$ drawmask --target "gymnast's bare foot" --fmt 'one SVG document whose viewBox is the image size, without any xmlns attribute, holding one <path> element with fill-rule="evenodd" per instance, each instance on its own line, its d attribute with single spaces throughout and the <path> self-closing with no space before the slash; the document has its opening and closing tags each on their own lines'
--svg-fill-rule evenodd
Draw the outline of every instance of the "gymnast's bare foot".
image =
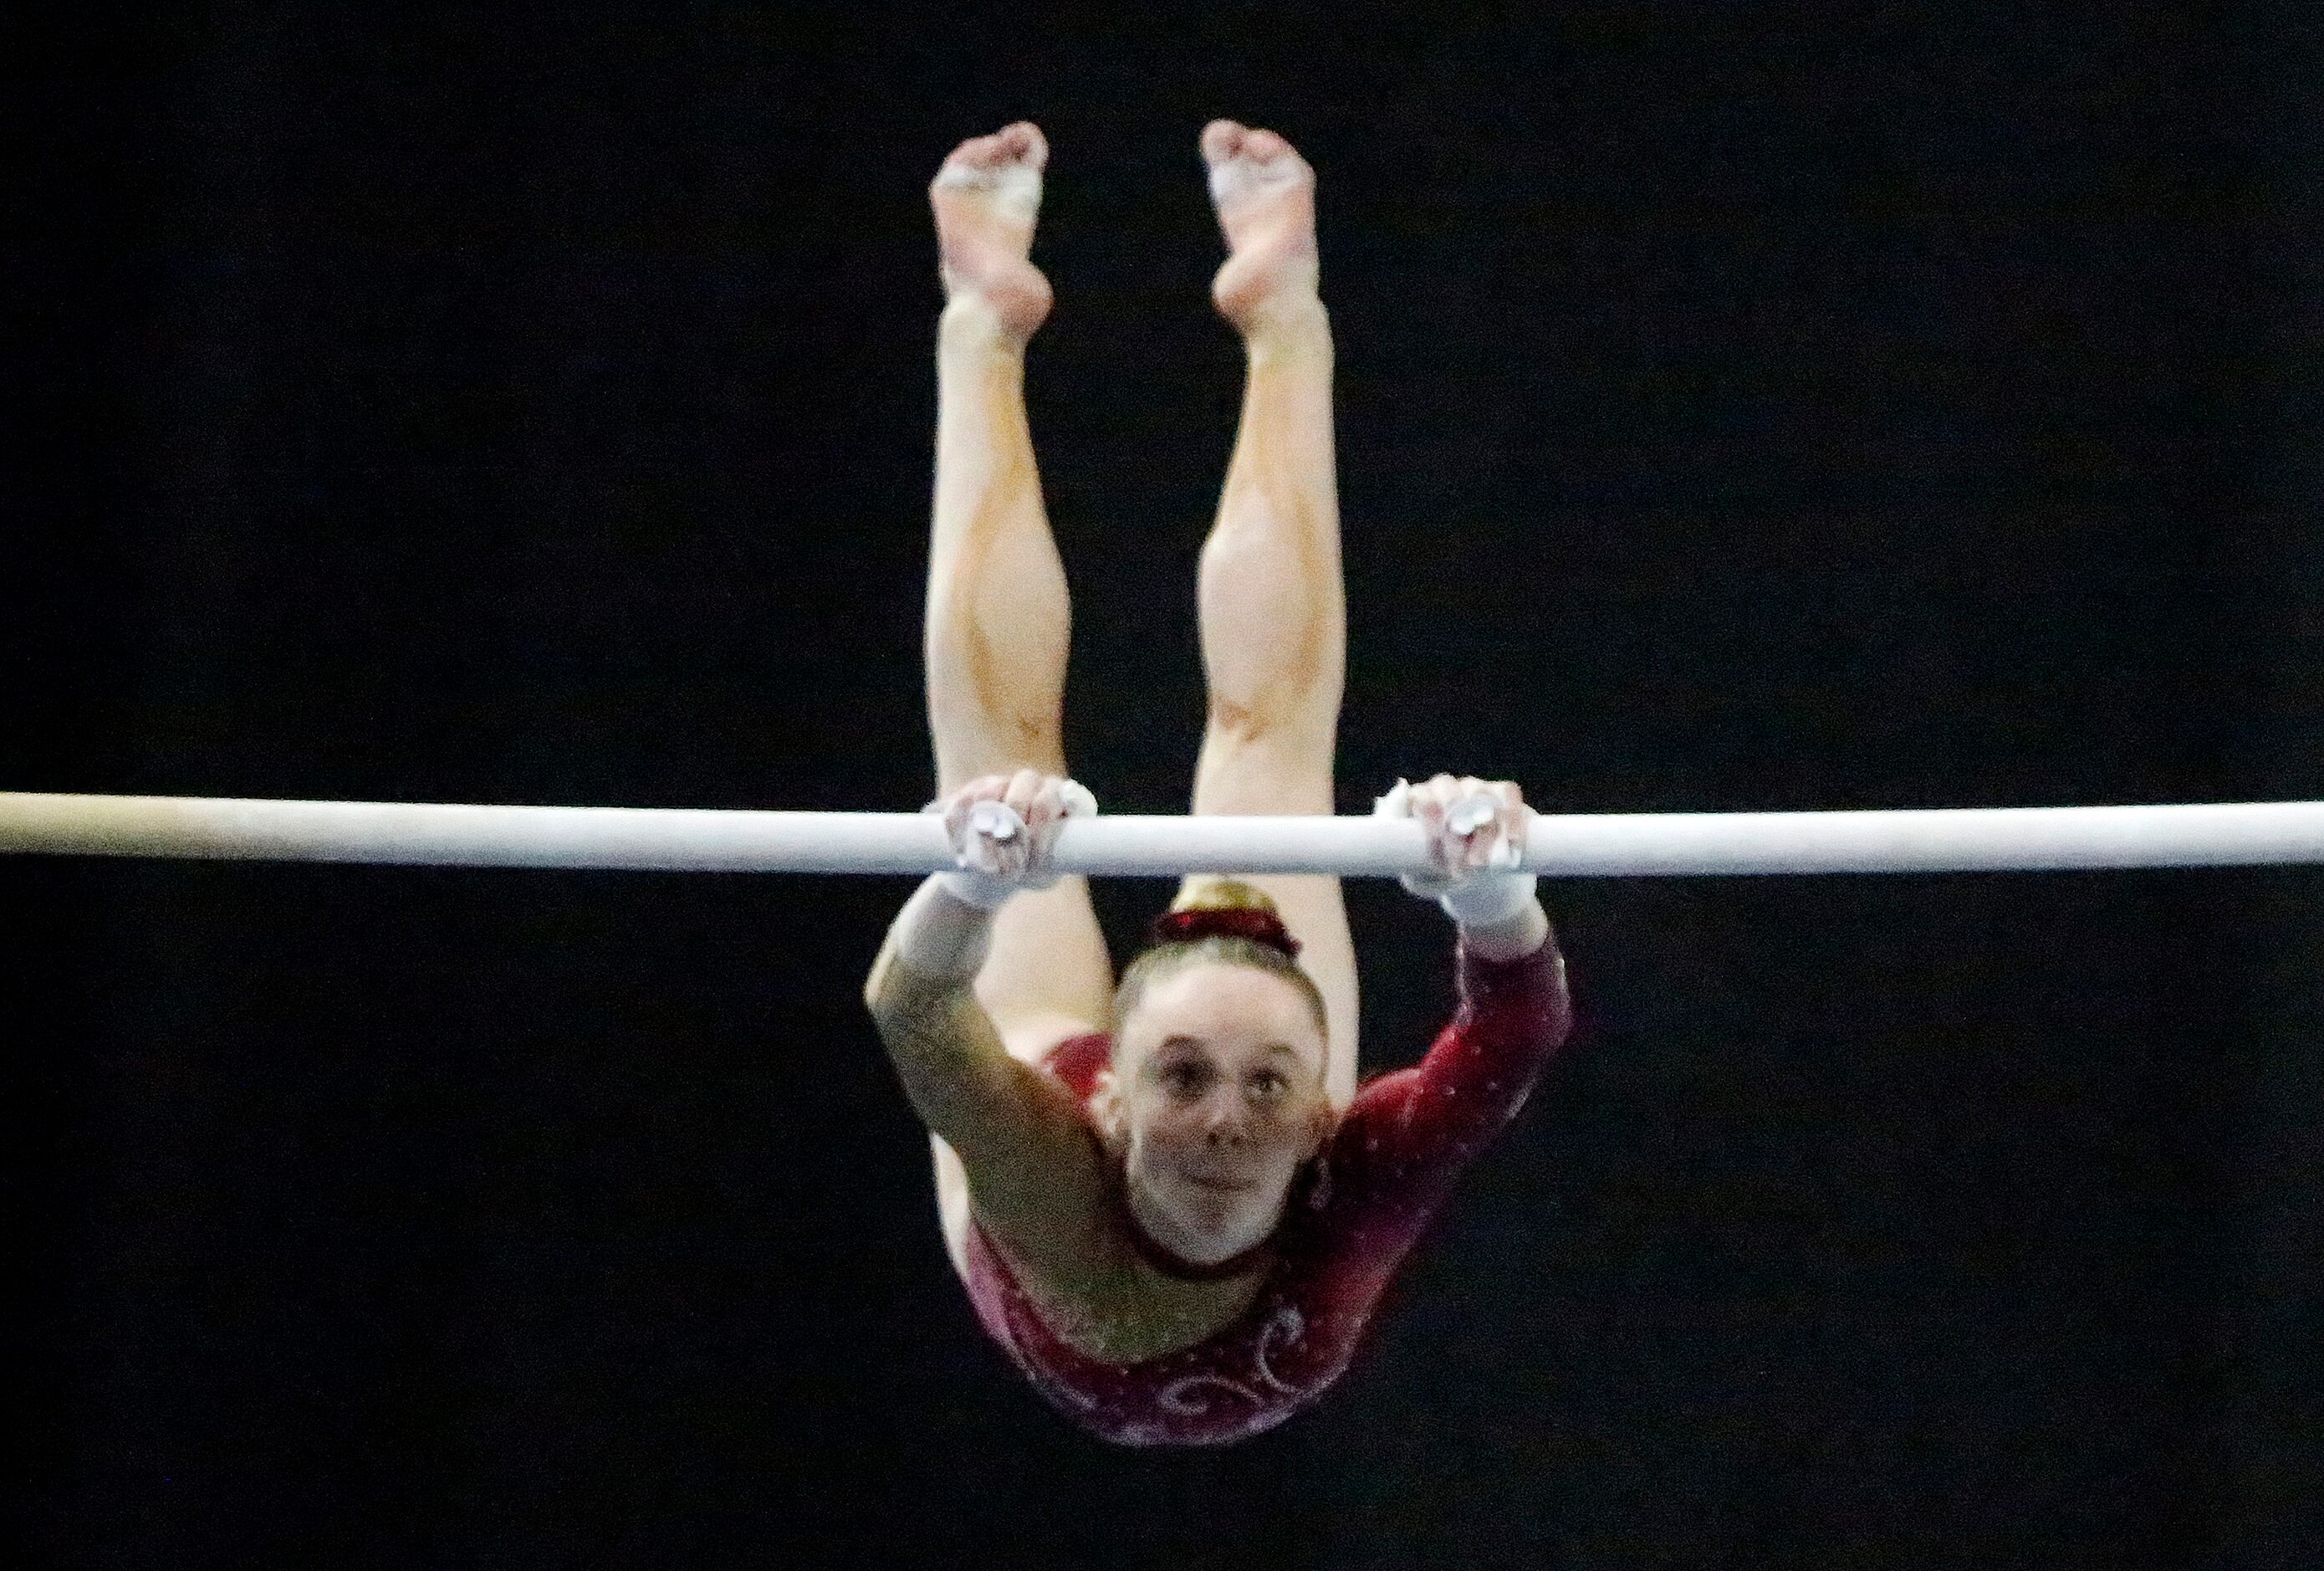
<svg viewBox="0 0 2324 1571">
<path fill-rule="evenodd" d="M 1314 208 L 1314 172 L 1279 134 L 1222 119 L 1211 122 L 1202 133 L 1201 150 L 1209 170 L 1208 185 L 1231 254 L 1215 276 L 1212 291 L 1218 310 L 1248 338 L 1299 319 L 1316 307 L 1319 268 Z"/>
<path fill-rule="evenodd" d="M 1021 346 L 1047 316 L 1054 298 L 1047 279 L 1028 259 L 1039 205 L 1047 144 L 1037 125 L 1020 120 L 992 134 L 965 140 L 951 153 L 931 184 L 929 193 L 938 231 L 941 274 L 948 302 L 987 308 L 1001 335 Z"/>
</svg>

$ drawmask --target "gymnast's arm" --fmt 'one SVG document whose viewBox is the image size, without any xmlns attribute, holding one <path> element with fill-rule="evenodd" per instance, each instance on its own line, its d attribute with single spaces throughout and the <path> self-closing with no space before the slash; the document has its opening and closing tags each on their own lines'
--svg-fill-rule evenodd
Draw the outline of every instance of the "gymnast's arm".
<svg viewBox="0 0 2324 1571">
<path fill-rule="evenodd" d="M 1537 897 L 1528 899 L 1515 916 L 1493 924 L 1461 923 L 1456 952 L 1459 1011 L 1420 1064 L 1405 1072 L 1406 1096 L 1398 1137 L 1410 1142 L 1409 1151 L 1462 1165 L 1506 1126 L 1525 1103 L 1549 1058 L 1571 1034 L 1572 1012 L 1564 964 Z"/>
<path fill-rule="evenodd" d="M 933 876 L 908 901 L 892 926 L 866 982 L 865 1004 L 911 1103 L 924 1123 L 955 1151 L 967 1175 L 975 1215 L 1028 1265 L 1070 1265 L 1083 1259 L 1099 1224 L 1103 1179 L 1084 1113 L 1070 1091 L 1047 1072 L 1011 1057 L 972 987 L 989 947 L 992 915 L 952 897 Z"/>
<path fill-rule="evenodd" d="M 1546 1063 L 1571 1033 L 1572 1013 L 1563 961 L 1538 900 L 1530 897 L 1515 915 L 1492 924 L 1462 924 L 1456 956 L 1460 1009 L 1418 1065 L 1377 1077 L 1361 1090 L 1343 1128 L 1351 1157 L 1360 1152 L 1361 1176 L 1351 1198 L 1359 1214 L 1372 1214 L 1390 1235 L 1406 1236 L 1441 1204 L 1459 1173 L 1509 1123 L 1530 1095 Z"/>
<path fill-rule="evenodd" d="M 1402 780 L 1375 803 L 1375 817 L 1416 819 L 1426 832 L 1432 871 L 1402 879 L 1408 892 L 1436 902 L 1458 922 L 1459 1012 L 1420 1065 L 1371 1082 L 1351 1109 L 1369 1151 L 1395 1149 L 1389 1166 L 1444 1168 L 1464 1162 L 1518 1111 L 1547 1059 L 1571 1032 L 1571 1006 L 1563 961 L 1536 890 L 1536 876 L 1516 871 L 1510 849 L 1522 845 L 1532 817 L 1515 782 L 1439 774 L 1416 787 Z"/>
</svg>

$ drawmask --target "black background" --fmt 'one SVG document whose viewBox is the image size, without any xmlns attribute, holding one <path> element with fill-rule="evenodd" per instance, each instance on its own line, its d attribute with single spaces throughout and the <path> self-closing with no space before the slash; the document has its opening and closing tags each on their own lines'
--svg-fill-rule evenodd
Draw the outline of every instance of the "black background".
<svg viewBox="0 0 2324 1571">
<path fill-rule="evenodd" d="M 10 788 L 240 796 L 909 810 L 932 791 L 918 653 L 939 298 L 923 187 L 955 140 L 1029 116 L 1054 148 L 1036 256 L 1059 297 L 1028 379 L 1045 488 L 1076 601 L 1068 755 L 1110 812 L 1183 812 L 1203 708 L 1193 578 L 1240 401 L 1240 353 L 1205 298 L 1220 251 L 1194 141 L 1215 114 L 1283 129 L 1319 170 L 1324 294 L 1333 315 L 1351 644 L 1339 808 L 1436 769 L 1517 777 L 1550 810 L 1725 810 L 2314 798 L 2324 735 L 2315 23 L 2305 6 L 1114 8 L 405 7 L 388 21 L 314 3 L 184 9 L 14 53 L 5 643 Z M 12 1234 L 29 1267 L 12 1354 L 20 1564 L 563 1566 L 2314 1566 L 2319 1555 L 2319 875 L 2311 869 L 1546 883 L 1582 1021 L 1535 1099 L 1404 1271 L 1352 1372 L 1319 1409 L 1224 1453 L 1109 1451 L 1046 1409 L 980 1334 L 940 1251 L 926 1144 L 861 1012 L 862 975 L 911 881 L 21 860 L 0 866 L 16 917 L 6 1049 Z M 1351 885 L 1370 1073 L 1409 1060 L 1450 1007 L 1449 929 L 1390 884 Z M 1167 887 L 1124 880 L 1097 894 L 1119 959 Z"/>
</svg>

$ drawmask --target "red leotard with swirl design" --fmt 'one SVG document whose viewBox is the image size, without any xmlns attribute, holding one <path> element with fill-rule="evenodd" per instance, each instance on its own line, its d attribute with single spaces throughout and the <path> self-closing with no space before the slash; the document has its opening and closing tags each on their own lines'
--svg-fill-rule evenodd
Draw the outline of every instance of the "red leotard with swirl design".
<svg viewBox="0 0 2324 1571">
<path fill-rule="evenodd" d="M 1321 1395 L 1346 1368 L 1385 1286 L 1463 1169 L 1516 1114 L 1572 1025 L 1563 958 L 1553 938 L 1531 956 L 1497 963 L 1458 950 L 1459 1011 L 1419 1065 L 1375 1077 L 1360 1088 L 1325 1150 L 1295 1186 L 1275 1237 L 1276 1261 L 1251 1307 L 1234 1321 L 1197 1345 L 1149 1360 L 1119 1364 L 1084 1356 L 1052 1334 L 982 1229 L 972 1224 L 967 1238 L 968 1292 L 980 1321 L 1046 1399 L 1095 1436 L 1123 1446 L 1229 1444 L 1271 1428 Z M 1111 1048 L 1102 1033 L 1069 1039 L 1049 1052 L 1044 1066 L 1086 1102 Z M 1120 1224 L 1136 1229 L 1125 1206 Z"/>
</svg>

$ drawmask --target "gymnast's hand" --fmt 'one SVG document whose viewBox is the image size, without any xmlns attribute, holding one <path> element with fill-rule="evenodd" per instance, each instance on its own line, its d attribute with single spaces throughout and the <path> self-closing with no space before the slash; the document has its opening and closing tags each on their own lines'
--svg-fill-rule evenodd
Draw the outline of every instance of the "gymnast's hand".
<svg viewBox="0 0 2324 1571">
<path fill-rule="evenodd" d="M 1426 832 L 1431 871 L 1402 875 L 1399 882 L 1414 895 L 1435 900 L 1463 926 L 1503 920 L 1533 898 L 1537 878 L 1519 869 L 1533 814 L 1516 782 L 1440 774 L 1416 786 L 1401 780 L 1375 803 L 1375 816 L 1417 818 Z"/>
<path fill-rule="evenodd" d="M 946 889 L 968 902 L 992 910 L 1019 890 L 1044 890 L 1064 876 L 1050 864 L 1058 832 L 1066 818 L 1096 814 L 1094 797 L 1075 781 L 1028 769 L 980 777 L 923 808 L 924 813 L 941 814 L 959 871 L 943 875 Z"/>
</svg>

